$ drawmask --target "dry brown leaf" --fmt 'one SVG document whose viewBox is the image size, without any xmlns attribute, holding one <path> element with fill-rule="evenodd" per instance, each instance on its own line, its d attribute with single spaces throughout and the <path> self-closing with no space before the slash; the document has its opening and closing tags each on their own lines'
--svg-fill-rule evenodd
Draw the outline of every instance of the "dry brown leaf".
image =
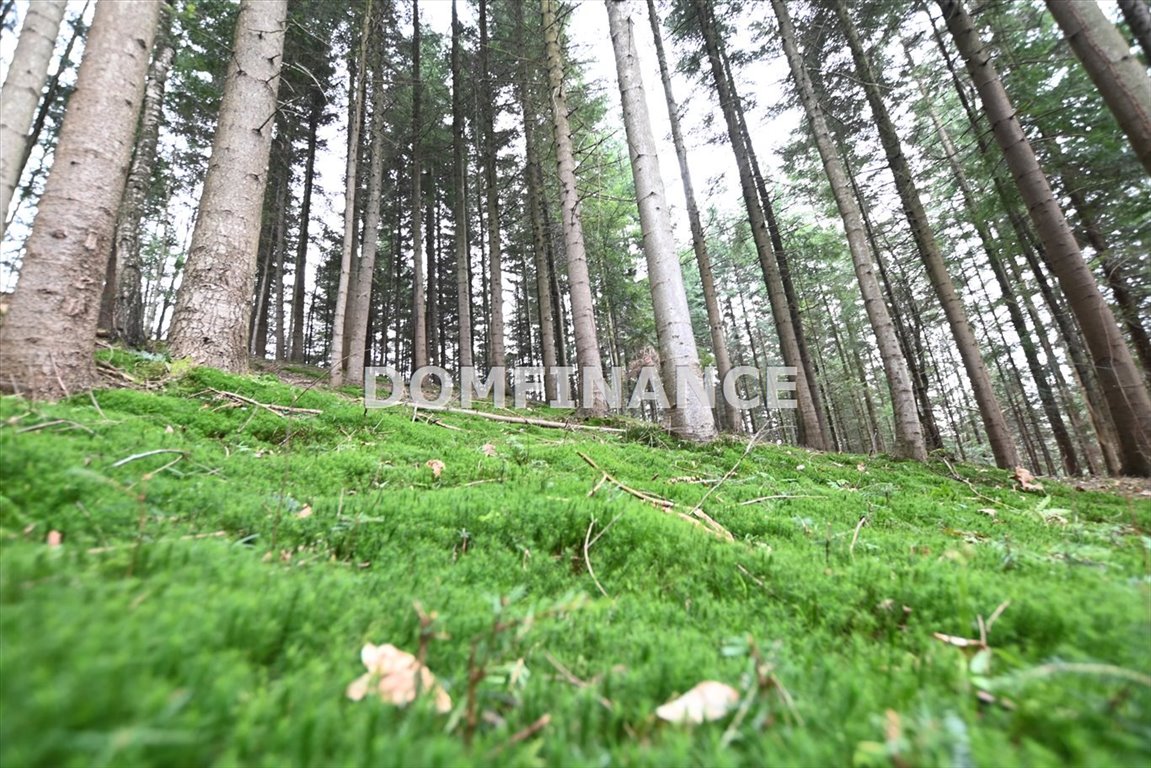
<svg viewBox="0 0 1151 768">
<path fill-rule="evenodd" d="M 367 642 L 361 652 L 361 658 L 368 672 L 348 685 L 346 692 L 348 698 L 359 701 L 372 692 L 378 693 L 382 701 L 404 707 L 416 698 L 417 693 L 434 696 L 436 710 L 441 713 L 448 713 L 452 707 L 451 698 L 438 683 L 434 675 L 412 655 L 389 644 L 377 646 Z"/>
<path fill-rule="evenodd" d="M 1014 474 L 1014 478 L 1019 484 L 1022 491 L 1043 491 L 1043 486 L 1035 482 L 1035 478 L 1026 468 L 1020 467 L 1016 467 Z"/>
<path fill-rule="evenodd" d="M 441 475 L 446 465 L 441 460 L 435 459 L 431 459 L 426 462 L 426 466 L 432 470 L 434 477 L 438 479 Z"/>
<path fill-rule="evenodd" d="M 56 530 L 50 530 L 46 537 L 46 543 L 49 548 L 54 548 L 60 547 L 62 543 L 62 533 Z"/>
<path fill-rule="evenodd" d="M 304 505 L 295 515 L 299 518 L 307 518 L 312 516 L 313 512 L 312 508 L 308 505 Z"/>
<path fill-rule="evenodd" d="M 961 648 L 983 648 L 987 646 L 982 641 L 978 640 L 949 635 L 942 633 L 934 632 L 933 637 L 947 644 Z"/>
<path fill-rule="evenodd" d="M 490 443 L 485 443 L 481 448 L 481 452 L 490 457 L 495 457 L 498 455 L 496 449 L 494 445 Z"/>
<path fill-rule="evenodd" d="M 725 683 L 714 681 L 703 681 L 681 696 L 657 708 L 656 715 L 663 720 L 676 723 L 697 724 L 721 719 L 735 707 L 740 699 L 738 691 Z"/>
</svg>

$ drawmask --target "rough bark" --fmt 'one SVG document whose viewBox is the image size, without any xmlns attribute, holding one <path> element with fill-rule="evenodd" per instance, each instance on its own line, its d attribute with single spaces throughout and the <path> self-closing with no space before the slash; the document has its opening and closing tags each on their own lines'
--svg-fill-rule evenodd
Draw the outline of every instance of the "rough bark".
<svg viewBox="0 0 1151 768">
<path fill-rule="evenodd" d="M 772 5 L 780 26 L 780 32 L 786 56 L 820 153 L 827 176 L 843 222 L 865 309 L 879 349 L 892 399 L 895 421 L 895 455 L 924 461 L 927 457 L 922 429 L 916 410 L 912 381 L 906 360 L 900 348 L 888 310 L 883 301 L 873 261 L 863 228 L 858 202 L 852 194 L 843 165 L 832 140 L 822 108 L 814 96 L 814 90 L 797 47 L 790 17 L 781 0 L 772 0 Z"/>
<path fill-rule="evenodd" d="M 827 447 L 814 399 L 815 383 L 807 378 L 780 273 L 778 262 L 770 241 L 763 212 L 755 185 L 735 106 L 736 97 L 729 86 L 722 60 L 721 46 L 708 0 L 696 0 L 695 4 L 714 81 L 727 126 L 729 140 L 736 158 L 744 200 L 780 343 L 780 349 L 785 365 L 796 368 L 796 413 L 802 444 L 820 451 Z"/>
<path fill-rule="evenodd" d="M 1101 383 L 1118 432 L 1124 473 L 1151 477 L 1151 400 L 1113 314 L 1084 259 L 1064 214 L 1053 194 L 1047 178 L 1015 115 L 1015 111 L 989 55 L 960 0 L 937 0 L 951 34 L 972 78 L 996 137 L 1033 221 L 1051 266 L 1078 321 Z"/>
<path fill-rule="evenodd" d="M 555 0 L 541 0 L 541 10 L 544 33 L 554 138 L 561 198 L 561 209 L 567 260 L 568 286 L 572 312 L 572 332 L 575 337 L 581 399 L 584 392 L 583 382 L 588 375 L 602 374 L 602 366 L 581 217 L 579 195 L 576 183 L 574 155 L 567 100 L 563 82 L 563 55 L 561 50 Z M 607 403 L 599 389 L 591 386 L 592 399 L 580 401 L 581 409 L 589 415 L 604 415 L 607 411 Z"/>
<path fill-rule="evenodd" d="M 963 304 L 958 295 L 934 234 L 895 125 L 881 93 L 881 80 L 863 46 L 844 0 L 836 0 L 835 9 L 871 110 L 909 227 L 932 288 L 942 307 L 973 393 L 997 465 L 1001 468 L 1013 468 L 1018 462 L 1015 446 Z"/>
<path fill-rule="evenodd" d="M 287 0 L 242 0 L 236 25 L 235 42 L 188 258 L 172 322 L 170 345 L 173 357 L 187 357 L 200 364 L 235 372 L 248 370 L 247 318 L 256 270 L 256 262 L 286 24 Z"/>
<path fill-rule="evenodd" d="M 428 356 L 426 318 L 426 290 L 424 282 L 425 267 L 423 253 L 422 208 L 422 150 L 421 145 L 422 119 L 421 115 L 422 99 L 422 89 L 420 57 L 421 39 L 418 0 L 413 0 L 412 12 L 413 16 L 412 101 L 412 162 L 411 166 L 412 194 L 410 204 L 413 266 L 412 309 L 412 365 L 413 371 L 427 365 Z"/>
<path fill-rule="evenodd" d="M 483 152 L 483 169 L 487 218 L 488 254 L 488 278 L 491 295 L 489 303 L 488 362 L 490 367 L 503 367 L 505 363 L 505 327 L 503 305 L 503 290 L 500 217 L 497 174 L 496 170 L 497 148 L 494 125 L 495 93 L 492 83 L 490 59 L 490 42 L 488 28 L 488 11 L 491 0 L 480 0 L 479 19 L 479 62 L 481 91 L 479 99 L 480 128 Z"/>
<path fill-rule="evenodd" d="M 1063 32 L 1068 42 L 1128 139 L 1147 172 L 1151 175 L 1151 79 L 1146 66 L 1131 54 L 1129 46 L 1117 29 L 1107 18 L 1095 0 L 1046 0 L 1047 7 Z"/>
<path fill-rule="evenodd" d="M 324 107 L 324 94 L 318 89 L 312 92 L 309 116 L 303 190 L 301 202 L 300 220 L 294 265 L 291 310 L 291 326 L 290 359 L 294 362 L 303 362 L 305 358 L 305 328 L 304 315 L 307 257 L 312 198 L 314 185 L 319 122 L 322 116 Z"/>
<path fill-rule="evenodd" d="M 606 0 L 624 120 L 643 237 L 643 247 L 648 267 L 648 278 L 653 303 L 664 387 L 671 404 L 668 414 L 674 433 L 688 440 L 703 441 L 715 438 L 716 430 L 710 405 L 701 396 L 703 379 L 681 270 L 675 246 L 654 136 L 652 131 L 634 36 L 634 22 L 627 4 L 618 0 Z"/>
<path fill-rule="evenodd" d="M 0 112 L 0 144 L 5 149 L 0 155 L 0 217 L 5 219 L 23 168 L 26 146 L 30 140 L 29 134 L 43 90 L 48 78 L 48 69 L 68 0 L 41 0 L 29 4 L 10 67 L 0 92 L 3 108 Z"/>
<path fill-rule="evenodd" d="M 102 282 L 112 247 L 111 241 L 127 178 L 153 41 L 160 12 L 160 0 L 127 0 L 98 4 L 74 92 L 64 117 L 55 161 L 39 203 L 37 215 L 25 247 L 23 265 L 8 312 L 0 329 L 0 387 L 36 398 L 54 399 L 89 389 L 98 382 L 93 359 Z"/>
</svg>

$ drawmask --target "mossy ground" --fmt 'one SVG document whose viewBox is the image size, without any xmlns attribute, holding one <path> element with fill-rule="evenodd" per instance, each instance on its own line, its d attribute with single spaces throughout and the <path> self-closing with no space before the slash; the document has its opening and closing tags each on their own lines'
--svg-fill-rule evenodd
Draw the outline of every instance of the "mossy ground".
<svg viewBox="0 0 1151 768">
<path fill-rule="evenodd" d="M 109 389 L 50 406 L 0 398 L 0 641 L 0 763 L 7 766 L 154 765 L 1064 765 L 1146 765 L 1151 759 L 1151 502 L 1046 483 L 1046 494 L 1018 492 L 1005 472 L 977 467 L 926 465 L 761 445 L 746 455 L 743 442 L 650 447 L 651 435 L 562 431 L 441 413 L 428 423 L 404 407 L 369 411 L 341 394 L 291 387 L 270 376 L 235 377 L 197 368 L 153 391 Z M 424 634 L 428 663 L 453 696 L 457 711 L 443 717 L 422 701 L 407 709 L 345 698 L 345 686 L 361 673 L 361 644 L 390 642 L 415 653 L 422 640 L 416 603 L 440 616 Z M 746 693 L 743 713 L 692 729 L 658 722 L 652 710 L 705 678 L 726 681 Z M 702 508 L 735 536 L 728 542 L 607 482 L 588 495 L 602 477 L 579 453 L 628 486 L 674 501 L 685 514 L 710 492 Z M 978 639 L 978 624 L 1009 600 L 987 635 L 991 656 L 942 642 L 934 633 Z M 273 412 L 212 391 L 319 412 Z M 546 714 L 550 723 L 523 739 L 515 736 Z M 465 714 L 470 686 L 477 705 L 474 729 Z"/>
</svg>

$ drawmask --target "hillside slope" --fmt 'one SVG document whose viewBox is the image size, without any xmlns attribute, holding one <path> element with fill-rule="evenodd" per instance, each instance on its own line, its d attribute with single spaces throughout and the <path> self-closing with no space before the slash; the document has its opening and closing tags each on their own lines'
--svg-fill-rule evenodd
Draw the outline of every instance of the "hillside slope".
<svg viewBox="0 0 1151 768">
<path fill-rule="evenodd" d="M 1043 492 L 1020 492 L 1008 474 L 987 468 L 908 463 L 723 441 L 704 447 L 679 445 L 642 426 L 618 434 L 499 423 L 463 414 L 414 414 L 406 407 L 367 411 L 346 395 L 292 387 L 270 376 L 234 377 L 199 368 L 155 387 L 103 390 L 52 406 L 0 398 L 0 678 L 0 763 L 7 765 L 771 765 L 1121 765 L 1151 761 L 1151 501 L 1083 491 L 1045 480 Z M 439 715 L 428 696 L 406 708 L 346 698 L 346 686 L 363 673 L 360 648 L 370 641 L 421 654 L 453 700 L 453 712 Z M 655 708 L 705 679 L 727 682 L 741 693 L 737 712 L 696 728 L 659 721 Z"/>
</svg>

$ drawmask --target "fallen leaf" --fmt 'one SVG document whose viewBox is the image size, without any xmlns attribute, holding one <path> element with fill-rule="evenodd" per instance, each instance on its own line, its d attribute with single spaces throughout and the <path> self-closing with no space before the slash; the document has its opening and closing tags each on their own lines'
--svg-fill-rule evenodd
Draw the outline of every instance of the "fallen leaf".
<svg viewBox="0 0 1151 768">
<path fill-rule="evenodd" d="M 857 471 L 861 473 L 862 473 L 866 472 L 867 468 L 865 464 L 861 463 L 860 463 L 858 464 L 857 465 Z"/>
<path fill-rule="evenodd" d="M 996 510 L 989 508 L 981 508 L 976 511 L 982 514 L 986 515 L 994 520 L 997 516 Z"/>
<path fill-rule="evenodd" d="M 312 508 L 308 505 L 304 505 L 295 515 L 299 518 L 307 518 L 312 516 L 313 512 Z"/>
<path fill-rule="evenodd" d="M 404 707 L 416 698 L 417 693 L 434 695 L 436 710 L 442 714 L 450 711 L 452 707 L 451 698 L 438 683 L 434 675 L 412 655 L 390 644 L 376 645 L 367 642 L 361 650 L 361 660 L 369 671 L 348 685 L 346 692 L 347 697 L 358 702 L 372 692 L 377 693 L 384 702 Z"/>
<path fill-rule="evenodd" d="M 60 547 L 62 543 L 62 533 L 56 530 L 50 530 L 46 537 L 46 543 L 49 548 L 54 548 Z"/>
<path fill-rule="evenodd" d="M 802 471 L 806 468 L 804 464 L 800 464 L 796 466 L 796 471 Z"/>
<path fill-rule="evenodd" d="M 1014 478 L 1019 484 L 1022 491 L 1043 491 L 1043 486 L 1035 482 L 1035 478 L 1026 468 L 1020 467 L 1016 467 L 1014 474 Z"/>
<path fill-rule="evenodd" d="M 721 719 L 736 706 L 739 700 L 739 691 L 724 683 L 715 681 L 703 681 L 681 696 L 657 708 L 656 715 L 663 720 L 671 722 L 696 724 Z"/>
<path fill-rule="evenodd" d="M 486 443 L 481 447 L 481 451 L 487 456 L 492 457 L 498 456 L 497 451 L 494 445 L 490 443 Z"/>
<path fill-rule="evenodd" d="M 167 425 L 165 428 L 165 433 L 168 434 L 172 434 L 176 431 L 174 429 L 171 425 Z"/>
<path fill-rule="evenodd" d="M 426 462 L 426 466 L 431 469 L 435 478 L 439 478 L 445 468 L 445 463 L 437 459 L 432 459 Z"/>
<path fill-rule="evenodd" d="M 961 648 L 985 648 L 986 646 L 982 641 L 934 632 L 933 637 L 947 644 Z"/>
</svg>

